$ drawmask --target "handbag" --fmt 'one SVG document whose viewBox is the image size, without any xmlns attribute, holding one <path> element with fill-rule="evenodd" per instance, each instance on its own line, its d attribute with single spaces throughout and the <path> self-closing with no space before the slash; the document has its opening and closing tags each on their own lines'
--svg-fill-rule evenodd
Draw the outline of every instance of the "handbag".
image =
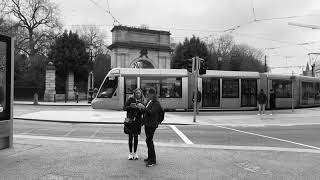
<svg viewBox="0 0 320 180">
<path fill-rule="evenodd" d="M 127 134 L 131 134 L 132 128 L 133 127 L 131 127 L 134 120 L 135 119 L 133 119 L 126 117 L 124 121 L 124 133 Z"/>
</svg>

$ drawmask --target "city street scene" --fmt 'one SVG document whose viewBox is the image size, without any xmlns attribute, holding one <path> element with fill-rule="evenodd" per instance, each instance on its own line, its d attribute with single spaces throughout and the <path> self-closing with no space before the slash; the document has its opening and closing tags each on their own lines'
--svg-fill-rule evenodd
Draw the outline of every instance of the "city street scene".
<svg viewBox="0 0 320 180">
<path fill-rule="evenodd" d="M 0 0 L 0 180 L 83 180 L 130 179 L 145 180 L 159 179 L 181 180 L 316 180 L 320 179 L 320 40 L 320 3 L 315 0 L 283 0 L 278 2 L 265 0 L 226 0 L 176 1 L 137 0 L 133 1 L 117 0 Z"/>
</svg>

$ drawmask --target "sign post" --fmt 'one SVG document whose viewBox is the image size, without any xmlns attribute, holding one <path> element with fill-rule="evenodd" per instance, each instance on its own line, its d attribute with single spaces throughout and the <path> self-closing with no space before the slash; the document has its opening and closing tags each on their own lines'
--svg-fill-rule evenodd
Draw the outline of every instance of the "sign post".
<svg viewBox="0 0 320 180">
<path fill-rule="evenodd" d="M 196 122 L 196 116 L 198 113 L 198 82 L 199 72 L 201 60 L 202 61 L 204 60 L 198 57 L 195 57 L 191 59 L 193 60 L 192 67 L 193 67 L 192 70 L 194 77 L 195 80 L 194 81 L 195 84 L 194 85 L 193 104 L 194 102 L 193 117 L 193 122 Z"/>
</svg>

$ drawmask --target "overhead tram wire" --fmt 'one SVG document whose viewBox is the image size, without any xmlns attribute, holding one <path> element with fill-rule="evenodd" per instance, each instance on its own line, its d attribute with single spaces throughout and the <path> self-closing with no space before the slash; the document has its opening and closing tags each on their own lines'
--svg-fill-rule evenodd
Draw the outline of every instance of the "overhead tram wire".
<svg viewBox="0 0 320 180">
<path fill-rule="evenodd" d="M 113 24 L 118 23 L 120 26 L 121 24 L 113 15 L 110 11 L 110 9 L 108 10 L 105 9 L 96 2 L 93 0 L 88 0 L 91 2 L 96 6 L 98 7 L 109 14 L 113 19 L 114 23 L 113 21 Z M 109 7 L 109 2 L 108 5 Z"/>
</svg>

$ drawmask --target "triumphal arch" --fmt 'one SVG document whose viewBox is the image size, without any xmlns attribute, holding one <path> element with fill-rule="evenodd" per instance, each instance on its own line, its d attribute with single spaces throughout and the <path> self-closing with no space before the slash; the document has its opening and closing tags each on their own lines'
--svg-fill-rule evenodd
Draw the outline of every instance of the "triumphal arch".
<svg viewBox="0 0 320 180">
<path fill-rule="evenodd" d="M 112 30 L 112 44 L 107 48 L 111 50 L 111 68 L 119 67 L 124 68 L 144 68 L 165 69 L 170 69 L 171 58 L 170 58 L 172 50 L 170 47 L 170 32 L 166 31 L 153 30 L 144 28 L 140 28 L 123 26 L 114 26 Z"/>
</svg>

